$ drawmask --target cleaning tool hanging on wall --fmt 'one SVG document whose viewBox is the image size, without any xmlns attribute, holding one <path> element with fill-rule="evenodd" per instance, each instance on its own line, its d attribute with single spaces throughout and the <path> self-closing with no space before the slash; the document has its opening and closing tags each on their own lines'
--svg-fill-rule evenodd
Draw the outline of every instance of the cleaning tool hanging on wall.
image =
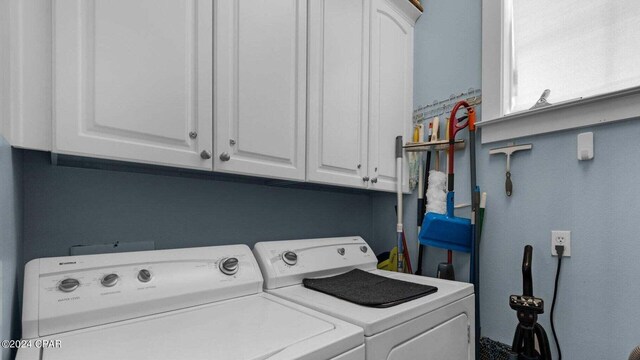
<svg viewBox="0 0 640 360">
<path fill-rule="evenodd" d="M 470 158 L 470 187 L 472 203 L 471 222 L 471 239 L 472 243 L 470 261 L 470 281 L 474 284 L 475 318 L 475 348 L 476 358 L 479 358 L 481 328 L 480 330 L 480 308 L 479 304 L 480 298 L 479 289 L 479 232 L 477 226 L 479 223 L 481 199 L 480 189 L 477 185 L 476 176 L 476 146 L 475 142 L 476 126 L 476 120 L 475 111 L 471 108 L 467 107 L 468 117 L 469 140 Z M 459 105 L 464 106 L 464 104 Z"/>
<path fill-rule="evenodd" d="M 447 190 L 447 178 L 445 173 L 440 171 L 440 156 L 439 151 L 436 151 L 436 161 L 435 170 L 431 171 L 429 175 L 430 182 L 429 190 L 427 194 L 427 206 L 426 211 L 427 213 L 446 214 Z M 452 280 L 456 278 L 452 264 L 452 254 L 451 250 L 447 250 L 447 263 L 439 263 L 437 270 L 437 276 L 441 278 L 451 279 Z M 434 118 L 435 140 L 439 140 L 439 117 Z M 449 130 L 447 127 L 446 134 L 448 140 Z M 448 128 L 449 121 L 447 120 L 447 126 Z"/>
<path fill-rule="evenodd" d="M 412 191 L 418 187 L 419 187 L 420 177 L 420 167 L 422 159 L 422 153 L 413 152 L 408 154 L 409 172 L 408 174 L 409 188 Z M 424 128 L 423 124 L 416 124 L 413 129 L 412 140 L 415 144 L 420 141 L 420 134 L 424 132 L 423 128 Z"/>
<path fill-rule="evenodd" d="M 404 263 L 403 272 L 412 274 L 413 270 L 411 262 L 410 255 L 406 239 L 406 235 L 403 229 L 402 236 L 403 249 L 404 249 L 403 255 Z"/>
<path fill-rule="evenodd" d="M 404 229 L 403 228 L 402 235 L 403 255 L 404 265 L 403 269 L 399 272 L 413 273 L 413 270 L 411 262 L 409 250 L 407 244 L 406 237 Z M 396 216 L 398 210 L 397 206 L 393 207 L 395 208 Z"/>
<path fill-rule="evenodd" d="M 476 325 L 475 338 L 476 358 L 479 358 L 480 320 L 479 295 L 479 246 L 482 221 L 486 200 L 486 193 L 481 194 L 480 189 L 476 182 L 476 111 L 468 102 L 460 101 L 453 106 L 447 125 L 448 159 L 448 175 L 438 179 L 434 172 L 430 172 L 427 193 L 427 212 L 419 236 L 419 242 L 423 244 L 448 249 L 447 262 L 438 265 L 438 277 L 448 279 L 455 279 L 452 262 L 452 250 L 467 252 L 471 253 L 469 280 L 473 283 L 476 292 L 475 303 Z M 470 167 L 471 207 L 471 219 L 460 218 L 454 216 L 454 155 L 457 133 L 465 127 L 469 127 Z M 443 200 L 436 197 L 445 195 L 445 206 L 446 213 L 442 214 L 443 210 L 434 200 Z M 468 115 L 457 118 L 457 113 L 463 106 Z M 441 191 L 436 195 L 432 192 L 440 186 Z M 436 170 L 438 167 L 438 158 L 436 154 Z M 449 191 L 444 192 L 444 183 Z"/>
<path fill-rule="evenodd" d="M 449 122 L 449 134 L 448 179 L 448 191 L 446 201 L 446 214 L 442 214 L 427 212 L 419 238 L 420 242 L 424 244 L 456 251 L 470 252 L 471 242 L 471 220 L 457 217 L 454 216 L 454 161 L 455 137 L 458 132 L 468 126 L 469 121 L 460 124 L 455 115 L 459 108 L 464 106 L 469 114 L 466 119 L 473 117 L 475 122 L 475 111 L 465 102 L 460 102 L 453 108 Z M 447 263 L 439 265 L 440 274 L 443 278 L 454 279 L 452 261 L 452 257 L 449 253 Z"/>
<path fill-rule="evenodd" d="M 437 276 L 440 278 L 454 280 L 455 278 L 454 268 L 452 262 L 453 251 L 449 248 L 447 251 L 447 263 L 439 263 L 437 270 Z M 451 139 L 451 130 L 450 132 L 451 117 L 448 117 L 446 123 L 445 139 L 448 141 Z M 447 162 L 449 158 L 449 153 L 447 151 Z"/>
<path fill-rule="evenodd" d="M 439 117 L 435 116 L 432 122 L 432 134 L 430 142 L 431 141 L 436 141 L 440 140 L 440 121 Z M 436 157 L 435 162 L 435 170 L 439 171 L 440 169 L 440 151 L 436 150 L 435 153 Z"/>
<path fill-rule="evenodd" d="M 427 192 L 427 199 L 426 212 L 445 214 L 446 212 L 446 191 L 447 183 L 446 174 L 443 173 L 436 170 L 431 170 L 429 173 L 429 184 Z"/>
<path fill-rule="evenodd" d="M 480 202 L 480 206 L 478 218 L 478 225 L 477 223 L 478 230 L 478 234 L 479 242 L 481 238 L 484 221 L 486 206 L 487 197 L 487 193 L 483 192 L 481 195 Z"/>
<path fill-rule="evenodd" d="M 397 267 L 398 271 L 402 271 L 404 269 L 403 228 L 403 194 L 402 190 L 403 180 L 402 174 L 403 168 L 403 143 L 402 136 L 397 136 L 396 139 L 395 153 L 396 157 L 396 166 L 397 210 L 397 223 L 396 227 L 397 235 L 397 246 L 398 250 L 397 263 Z"/>
<path fill-rule="evenodd" d="M 498 148 L 492 149 L 489 152 L 490 155 L 501 154 L 506 154 L 506 174 L 505 189 L 507 196 L 511 196 L 513 189 L 513 184 L 511 179 L 511 175 L 510 166 L 511 157 L 516 151 L 531 150 L 532 148 L 532 144 L 526 144 L 522 145 L 516 145 Z"/>
<path fill-rule="evenodd" d="M 426 205 L 426 201 L 425 197 L 428 190 L 429 174 L 431 163 L 432 154 L 430 150 L 427 152 L 425 168 L 420 158 L 419 173 L 418 198 L 417 209 L 417 225 L 418 233 L 419 235 L 425 213 Z M 418 275 L 422 275 L 423 271 L 422 267 L 424 251 L 424 246 L 418 242 L 418 258 L 417 268 L 415 274 Z M 431 141 L 433 133 L 433 122 L 430 122 L 428 128 L 428 132 L 426 140 L 427 142 Z M 425 140 L 419 137 L 418 141 L 423 141 Z M 415 138 L 413 142 L 417 142 Z"/>
<path fill-rule="evenodd" d="M 430 212 L 443 214 L 446 213 L 446 174 L 440 171 L 439 170 L 439 159 L 440 155 L 438 150 L 435 154 L 436 159 L 435 164 L 435 170 L 430 171 L 428 178 L 429 179 L 428 186 L 426 193 L 427 200 L 426 211 L 428 213 Z M 439 137 L 439 118 L 435 117 L 433 120 L 433 132 L 432 141 L 437 141 Z"/>
</svg>

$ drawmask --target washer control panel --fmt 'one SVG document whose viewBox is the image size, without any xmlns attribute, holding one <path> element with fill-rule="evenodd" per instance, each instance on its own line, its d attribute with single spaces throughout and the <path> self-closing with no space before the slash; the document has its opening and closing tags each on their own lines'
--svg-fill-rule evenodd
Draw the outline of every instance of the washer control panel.
<svg viewBox="0 0 640 360">
<path fill-rule="evenodd" d="M 205 304 L 260 292 L 262 288 L 262 276 L 251 250 L 245 245 L 121 253 L 36 259 L 29 262 L 25 269 L 25 293 L 23 321 L 24 338 L 34 338 L 117 321 Z"/>
<path fill-rule="evenodd" d="M 302 283 L 303 278 L 328 276 L 339 274 L 357 268 L 364 270 L 374 270 L 377 265 L 377 259 L 367 243 L 360 237 L 343 237 L 335 238 L 262 242 L 256 244 L 253 250 L 264 276 L 265 288 L 270 289 Z"/>
</svg>

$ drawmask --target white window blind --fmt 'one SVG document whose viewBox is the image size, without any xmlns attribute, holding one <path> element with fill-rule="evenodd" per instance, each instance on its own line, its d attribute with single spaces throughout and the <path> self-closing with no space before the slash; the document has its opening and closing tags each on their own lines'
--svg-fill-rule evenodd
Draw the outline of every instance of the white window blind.
<svg viewBox="0 0 640 360">
<path fill-rule="evenodd" d="M 545 89 L 552 90 L 548 102 L 555 103 L 640 86 L 640 0 L 512 0 L 512 63 L 509 96 L 506 112 L 511 113 L 528 109 L 536 102 Z"/>
</svg>

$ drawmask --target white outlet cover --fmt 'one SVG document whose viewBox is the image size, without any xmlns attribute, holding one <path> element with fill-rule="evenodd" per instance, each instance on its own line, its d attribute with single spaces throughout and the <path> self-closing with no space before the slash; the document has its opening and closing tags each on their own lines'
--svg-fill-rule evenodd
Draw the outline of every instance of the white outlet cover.
<svg viewBox="0 0 640 360">
<path fill-rule="evenodd" d="M 556 231 L 552 231 L 551 240 L 551 252 L 552 256 L 558 256 L 557 252 L 555 248 L 556 245 L 562 245 L 565 247 L 563 257 L 567 257 L 571 256 L 571 231 L 560 231 L 554 230 Z"/>
</svg>

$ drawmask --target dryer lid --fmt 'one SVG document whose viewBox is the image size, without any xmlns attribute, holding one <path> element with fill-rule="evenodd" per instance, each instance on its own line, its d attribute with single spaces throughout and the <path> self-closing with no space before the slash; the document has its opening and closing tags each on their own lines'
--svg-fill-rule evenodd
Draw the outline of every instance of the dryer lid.
<svg viewBox="0 0 640 360">
<path fill-rule="evenodd" d="M 324 293 L 307 288 L 301 285 L 284 287 L 267 291 L 270 293 L 337 318 L 362 327 L 366 336 L 370 336 L 392 328 L 410 320 L 429 313 L 452 303 L 473 295 L 473 288 L 472 284 L 380 270 L 373 270 L 374 274 L 411 282 L 438 287 L 438 292 L 395 306 L 387 308 L 375 308 L 367 307 L 346 301 Z M 471 301 L 470 314 L 474 311 Z"/>
</svg>

